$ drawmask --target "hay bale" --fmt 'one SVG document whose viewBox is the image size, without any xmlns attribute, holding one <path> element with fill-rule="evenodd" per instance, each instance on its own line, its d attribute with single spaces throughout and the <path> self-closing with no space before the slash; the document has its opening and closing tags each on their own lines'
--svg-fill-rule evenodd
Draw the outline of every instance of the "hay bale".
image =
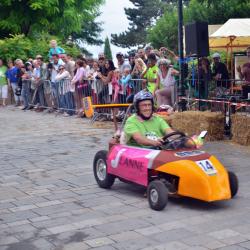
<svg viewBox="0 0 250 250">
<path fill-rule="evenodd" d="M 250 145 L 250 117 L 245 115 L 237 114 L 233 115 L 232 116 L 232 140 L 235 142 L 246 146 Z"/>
<path fill-rule="evenodd" d="M 199 134 L 201 131 L 206 130 L 208 131 L 208 134 L 206 138 L 207 141 L 223 140 L 224 136 L 224 117 L 222 113 L 218 112 L 213 112 L 205 111 L 207 112 L 195 111 L 187 111 L 185 112 L 177 112 L 171 115 L 165 119 L 174 129 L 185 132 L 187 135 L 191 136 L 195 134 Z"/>
</svg>

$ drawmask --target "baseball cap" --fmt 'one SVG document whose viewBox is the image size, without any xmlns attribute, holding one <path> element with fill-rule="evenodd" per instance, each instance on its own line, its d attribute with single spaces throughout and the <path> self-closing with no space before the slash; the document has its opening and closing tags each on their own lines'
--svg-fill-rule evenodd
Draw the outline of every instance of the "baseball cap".
<svg viewBox="0 0 250 250">
<path fill-rule="evenodd" d="M 26 66 L 31 65 L 32 65 L 31 62 L 28 61 L 26 62 L 25 63 Z"/>
<path fill-rule="evenodd" d="M 212 57 L 213 58 L 220 58 L 221 57 L 219 53 L 218 54 L 217 52 L 213 54 Z"/>
</svg>

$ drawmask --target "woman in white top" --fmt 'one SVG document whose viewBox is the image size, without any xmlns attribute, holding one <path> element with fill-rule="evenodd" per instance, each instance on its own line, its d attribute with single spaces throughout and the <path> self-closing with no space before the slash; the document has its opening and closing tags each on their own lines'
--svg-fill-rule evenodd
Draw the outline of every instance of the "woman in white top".
<svg viewBox="0 0 250 250">
<path fill-rule="evenodd" d="M 64 65 L 60 65 L 58 69 L 58 73 L 55 78 L 55 79 L 57 82 L 65 79 L 70 79 L 71 77 L 69 72 L 65 70 L 65 69 Z"/>
<path fill-rule="evenodd" d="M 158 107 L 162 105 L 168 105 L 172 106 L 174 103 L 175 84 L 175 80 L 174 76 L 179 75 L 179 72 L 171 67 L 170 66 L 170 60 L 166 59 L 160 59 L 158 62 L 158 66 L 159 68 L 156 85 L 155 95 L 157 99 L 157 103 Z"/>
</svg>

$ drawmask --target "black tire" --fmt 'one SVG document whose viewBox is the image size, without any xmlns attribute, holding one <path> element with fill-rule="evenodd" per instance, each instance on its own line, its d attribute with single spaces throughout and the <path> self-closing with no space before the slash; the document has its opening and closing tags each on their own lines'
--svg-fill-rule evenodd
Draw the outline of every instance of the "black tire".
<svg viewBox="0 0 250 250">
<path fill-rule="evenodd" d="M 147 194 L 148 200 L 150 207 L 154 210 L 160 211 L 160 210 L 164 209 L 167 204 L 168 200 L 168 190 L 164 183 L 163 182 L 159 180 L 155 180 L 155 181 L 150 182 L 148 187 L 147 190 Z"/>
<path fill-rule="evenodd" d="M 106 163 L 107 155 L 107 151 L 103 150 L 98 152 L 97 152 L 94 158 L 93 166 L 93 170 L 96 181 L 101 188 L 106 188 L 106 189 L 110 188 L 113 184 L 115 180 L 115 178 L 114 176 L 107 173 L 107 161 Z"/>
<path fill-rule="evenodd" d="M 237 176 L 233 173 L 234 172 L 228 171 L 229 181 L 230 185 L 231 195 L 232 198 L 237 194 L 238 190 L 238 180 Z"/>
</svg>

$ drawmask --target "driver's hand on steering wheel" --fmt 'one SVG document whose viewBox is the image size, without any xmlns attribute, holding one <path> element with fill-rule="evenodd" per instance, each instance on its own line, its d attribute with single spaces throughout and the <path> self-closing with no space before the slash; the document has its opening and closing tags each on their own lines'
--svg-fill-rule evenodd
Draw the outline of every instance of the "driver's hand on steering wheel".
<svg viewBox="0 0 250 250">
<path fill-rule="evenodd" d="M 152 146 L 158 147 L 162 146 L 164 141 L 163 142 L 162 138 L 158 138 L 157 140 L 152 140 Z"/>
</svg>

